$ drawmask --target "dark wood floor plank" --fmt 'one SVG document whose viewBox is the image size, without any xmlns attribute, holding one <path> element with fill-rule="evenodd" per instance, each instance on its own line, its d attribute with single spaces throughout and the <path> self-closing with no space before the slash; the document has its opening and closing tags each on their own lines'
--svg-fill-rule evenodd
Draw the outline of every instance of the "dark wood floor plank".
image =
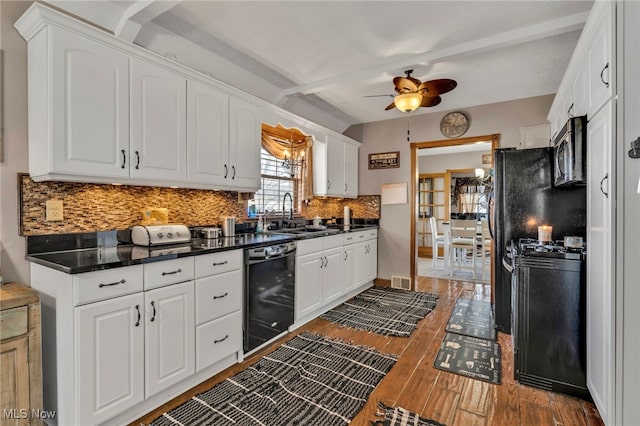
<svg viewBox="0 0 640 426">
<path fill-rule="evenodd" d="M 520 398 L 519 402 L 520 410 L 520 422 L 515 424 L 528 425 L 538 425 L 542 426 L 545 425 L 554 426 L 555 424 L 554 418 L 549 404 L 545 405 L 541 405 L 529 400 Z"/>
<path fill-rule="evenodd" d="M 516 425 L 520 424 L 520 409 L 519 402 L 518 387 L 514 384 L 503 383 L 492 388 L 492 398 L 488 407 L 487 420 L 487 425 Z"/>
<path fill-rule="evenodd" d="M 552 413 L 556 422 L 556 424 L 564 426 L 587 426 L 588 424 L 587 419 L 583 410 L 581 400 L 574 397 L 551 393 L 549 395 Z"/>
<path fill-rule="evenodd" d="M 454 420 L 451 426 L 485 426 L 486 420 L 483 416 L 460 409 L 459 408 L 456 412 Z"/>
<path fill-rule="evenodd" d="M 488 409 L 489 400 L 492 395 L 492 387 L 499 386 L 485 382 L 471 379 L 466 382 L 461 395 L 461 400 L 459 406 L 460 409 L 485 417 L 487 413 Z"/>
<path fill-rule="evenodd" d="M 427 402 L 422 412 L 422 416 L 449 425 L 453 424 L 460 399 L 460 394 L 452 391 L 441 389 L 440 391 L 432 393 Z"/>
</svg>

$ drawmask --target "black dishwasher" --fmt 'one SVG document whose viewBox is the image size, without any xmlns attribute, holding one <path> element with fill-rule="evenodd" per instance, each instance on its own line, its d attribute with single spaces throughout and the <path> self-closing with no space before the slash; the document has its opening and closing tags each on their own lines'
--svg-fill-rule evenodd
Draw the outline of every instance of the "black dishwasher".
<svg viewBox="0 0 640 426">
<path fill-rule="evenodd" d="M 522 384 L 588 398 L 589 394 L 586 385 L 586 304 L 585 253 L 581 250 L 568 250 L 559 245 L 540 246 L 533 240 L 521 240 L 518 245 L 512 243 L 513 264 L 512 287 L 512 335 L 514 351 L 514 377 Z"/>
<path fill-rule="evenodd" d="M 248 352 L 269 341 L 278 335 L 288 330 L 289 326 L 293 324 L 294 318 L 295 272 L 295 258 L 296 246 L 295 242 L 288 242 L 262 247 L 246 249 L 244 253 L 245 279 L 244 298 L 245 302 L 244 321 L 244 351 Z"/>
</svg>

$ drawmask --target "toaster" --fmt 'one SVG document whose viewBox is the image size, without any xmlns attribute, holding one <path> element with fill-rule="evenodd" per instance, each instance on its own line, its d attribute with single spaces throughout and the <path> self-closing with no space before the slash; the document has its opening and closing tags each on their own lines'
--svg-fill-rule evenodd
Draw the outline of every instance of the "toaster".
<svg viewBox="0 0 640 426">
<path fill-rule="evenodd" d="M 191 236 L 189 228 L 185 225 L 177 224 L 168 224 L 164 225 L 136 225 L 131 228 L 131 239 L 133 244 L 143 246 L 152 246 L 190 242 Z"/>
</svg>

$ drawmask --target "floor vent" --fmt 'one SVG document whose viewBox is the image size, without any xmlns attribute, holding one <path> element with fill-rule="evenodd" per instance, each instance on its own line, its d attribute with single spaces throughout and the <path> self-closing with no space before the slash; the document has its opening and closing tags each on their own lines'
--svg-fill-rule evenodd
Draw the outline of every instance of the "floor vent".
<svg viewBox="0 0 640 426">
<path fill-rule="evenodd" d="M 392 276 L 391 279 L 391 287 L 394 288 L 408 290 L 412 289 L 411 288 L 411 281 L 409 277 L 397 276 Z"/>
</svg>

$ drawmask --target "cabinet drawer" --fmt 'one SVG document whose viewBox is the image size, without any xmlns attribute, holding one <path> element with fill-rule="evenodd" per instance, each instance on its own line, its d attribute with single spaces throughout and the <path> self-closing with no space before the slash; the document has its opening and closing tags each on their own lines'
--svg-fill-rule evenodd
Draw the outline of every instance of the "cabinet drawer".
<svg viewBox="0 0 640 426">
<path fill-rule="evenodd" d="M 28 306 L 22 306 L 14 308 L 0 311 L 0 340 L 9 339 L 13 337 L 25 334 L 28 332 Z"/>
<path fill-rule="evenodd" d="M 317 238 L 312 238 L 304 240 L 297 241 L 296 246 L 296 257 L 302 256 L 308 254 L 322 251 L 324 247 L 324 242 L 323 244 L 324 237 Z"/>
<path fill-rule="evenodd" d="M 348 245 L 353 244 L 359 241 L 361 241 L 357 238 L 357 233 L 352 232 L 348 232 L 342 235 L 343 241 L 343 245 Z"/>
<path fill-rule="evenodd" d="M 242 308 L 242 270 L 237 270 L 208 277 L 202 278 L 196 280 L 195 294 L 196 300 L 196 324 L 201 324 Z"/>
<path fill-rule="evenodd" d="M 242 319 L 241 312 L 237 311 L 224 317 L 209 322 L 199 326 L 196 329 L 196 370 L 199 371 L 211 365 L 229 355 L 242 349 Z"/>
<path fill-rule="evenodd" d="M 143 264 L 125 267 L 78 274 L 73 276 L 74 292 L 75 306 L 96 301 L 103 300 L 142 291 L 143 289 Z"/>
<path fill-rule="evenodd" d="M 333 235 L 331 236 L 323 237 L 323 248 L 324 250 L 331 249 L 342 246 L 343 244 L 343 236 L 341 235 Z"/>
<path fill-rule="evenodd" d="M 354 232 L 353 234 L 355 238 L 356 242 L 366 241 L 374 239 L 376 239 L 378 230 L 376 229 L 372 229 L 374 230 L 367 230 Z"/>
<path fill-rule="evenodd" d="M 144 265 L 144 289 L 146 290 L 184 281 L 193 280 L 194 276 L 194 262 L 193 257 L 186 257 L 184 258 L 175 259 L 150 263 Z"/>
<path fill-rule="evenodd" d="M 243 250 L 233 250 L 199 256 L 195 256 L 195 274 L 197 278 L 218 274 L 238 269 L 241 269 L 243 260 Z"/>
</svg>

